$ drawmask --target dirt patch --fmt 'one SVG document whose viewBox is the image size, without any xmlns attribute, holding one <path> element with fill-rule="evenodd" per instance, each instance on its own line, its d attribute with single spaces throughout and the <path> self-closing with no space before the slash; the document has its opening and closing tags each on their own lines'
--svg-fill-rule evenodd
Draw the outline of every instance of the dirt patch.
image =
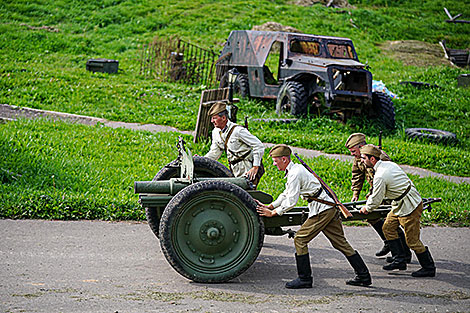
<svg viewBox="0 0 470 313">
<path fill-rule="evenodd" d="M 332 1 L 328 0 L 296 0 L 289 2 L 292 4 L 302 6 L 311 6 L 315 4 L 321 4 L 326 5 L 328 4 L 333 7 L 349 8 L 353 8 L 355 6 L 350 5 L 348 1 L 346 0 L 334 0 Z"/>
<path fill-rule="evenodd" d="M 266 22 L 265 24 L 253 26 L 252 30 L 257 31 L 273 31 L 286 32 L 299 33 L 303 33 L 303 32 L 293 27 L 289 26 L 285 26 L 279 23 L 273 22 Z"/>
<path fill-rule="evenodd" d="M 442 48 L 439 44 L 435 44 L 414 40 L 403 40 L 399 41 L 389 41 L 379 44 L 379 47 L 387 56 L 400 61 L 405 65 L 410 66 L 426 67 L 444 65 L 452 66 L 451 62 L 445 58 L 444 52 Z"/>
<path fill-rule="evenodd" d="M 24 26 L 32 30 L 45 30 L 49 32 L 59 32 L 59 29 L 51 26 L 41 26 L 39 27 L 31 26 L 27 24 L 23 23 L 21 23 L 20 26 Z"/>
</svg>

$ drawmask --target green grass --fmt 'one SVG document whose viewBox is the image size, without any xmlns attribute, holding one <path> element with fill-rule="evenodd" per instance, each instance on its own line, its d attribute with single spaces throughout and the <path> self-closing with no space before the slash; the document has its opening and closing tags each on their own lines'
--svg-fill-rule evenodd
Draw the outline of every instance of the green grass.
<svg viewBox="0 0 470 313">
<path fill-rule="evenodd" d="M 133 194 L 133 181 L 140 180 L 157 172 L 159 168 L 170 161 L 168 157 L 161 156 L 158 152 L 164 150 L 170 150 L 170 143 L 176 142 L 176 134 L 161 133 L 153 135 L 141 132 L 134 132 L 122 130 L 114 130 L 100 126 L 92 127 L 39 120 L 2 124 L 1 149 L 2 160 L 0 164 L 2 208 L 1 217 L 30 218 L 86 219 L 141 219 L 143 215 Z"/>
<path fill-rule="evenodd" d="M 36 120 L 21 120 L 0 125 L 0 178 L 0 200 L 2 204 L 0 211 L 0 218 L 88 219 L 121 220 L 140 220 L 146 218 L 143 210 L 138 204 L 138 196 L 133 193 L 133 183 L 137 180 L 151 180 L 161 167 L 177 157 L 176 145 L 178 133 L 153 133 L 120 129 L 113 129 L 98 125 L 94 127 L 40 119 Z M 435 210 L 424 215 L 423 223 L 444 223 L 465 226 L 470 226 L 470 216 L 468 208 L 470 204 L 469 198 L 460 195 L 470 195 L 470 184 L 454 184 L 437 179 L 412 177 L 423 197 L 443 197 L 443 202 L 435 205 Z M 335 190 L 341 200 L 347 202 L 351 198 L 350 163 L 321 158 L 307 159 L 308 164 Z M 267 160 L 266 165 L 267 173 L 262 180 L 259 189 L 269 193 L 276 197 L 283 191 L 285 182 L 282 174 Z M 191 137 L 185 136 L 191 152 L 202 155 L 208 148 L 207 144 L 191 144 Z"/>
<path fill-rule="evenodd" d="M 444 65 L 423 67 L 407 66 L 379 48 L 379 44 L 389 40 L 418 40 L 436 44 L 444 38 L 451 48 L 467 48 L 470 31 L 466 24 L 447 23 L 443 7 L 447 7 L 453 15 L 463 13 L 462 18 L 470 19 L 470 7 L 463 1 L 430 1 L 350 0 L 356 8 L 336 9 L 321 6 L 299 7 L 282 0 L 240 1 L 185 0 L 174 2 L 151 0 L 136 2 L 131 0 L 81 1 L 3 1 L 0 6 L 0 103 L 93 116 L 119 121 L 169 125 L 184 130 L 194 130 L 201 91 L 208 86 L 192 86 L 159 82 L 140 75 L 139 50 L 142 44 L 150 42 L 154 36 L 165 37 L 174 35 L 205 48 L 218 52 L 231 30 L 246 29 L 271 21 L 294 27 L 306 33 L 347 37 L 354 41 L 360 60 L 369 64 L 375 79 L 383 81 L 400 98 L 395 100 L 397 130 L 384 132 L 383 147 L 396 163 L 418 166 L 444 174 L 470 176 L 470 88 L 457 88 L 456 77 L 467 70 Z M 149 179 L 164 164 L 177 154 L 169 153 L 176 142 L 176 134 L 155 135 L 74 126 L 72 132 L 66 124 L 31 123 L 24 122 L 2 125 L 0 170 L 2 179 L 2 217 L 134 219 L 142 217 L 142 212 L 135 211 L 136 199 L 131 190 L 133 180 Z M 360 118 L 350 119 L 346 125 L 312 112 L 309 118 L 290 125 L 250 122 L 250 130 L 264 142 L 281 143 L 333 153 L 347 153 L 343 143 L 351 132 L 365 132 L 370 143 L 378 143 L 379 124 Z M 419 189 L 431 196 L 447 193 L 446 202 L 438 206 L 442 215 L 431 213 L 427 221 L 451 223 L 470 207 L 464 199 L 469 198 L 468 185 L 456 185 L 437 180 L 425 181 Z M 404 134 L 404 129 L 411 127 L 428 127 L 448 130 L 457 134 L 459 141 L 455 146 L 411 141 Z M 242 99 L 238 117 L 275 117 L 273 103 Z M 99 57 L 119 60 L 120 73 L 111 75 L 87 72 L 84 67 L 88 59 Z M 328 167 L 324 175 L 338 175 L 333 180 L 341 195 L 348 199 L 349 166 L 322 161 Z M 440 89 L 416 89 L 399 83 L 402 81 L 420 81 L 439 85 Z M 269 184 L 271 178 L 265 178 L 263 188 L 275 194 L 283 183 L 277 178 Z M 113 156 L 107 154 L 119 141 L 114 136 L 122 136 L 123 141 Z M 144 153 L 132 144 L 134 140 L 150 147 Z M 207 150 L 208 142 L 194 147 L 200 155 Z M 58 136 L 61 132 L 76 139 L 72 142 Z M 19 128 L 16 135 L 10 134 L 12 125 Z M 15 142 L 17 136 L 30 145 Z M 94 162 L 90 162 L 90 155 L 99 155 Z M 27 136 L 29 126 L 37 130 Z M 78 146 L 87 157 L 79 157 Z M 50 155 L 51 148 L 57 155 Z"/>
</svg>

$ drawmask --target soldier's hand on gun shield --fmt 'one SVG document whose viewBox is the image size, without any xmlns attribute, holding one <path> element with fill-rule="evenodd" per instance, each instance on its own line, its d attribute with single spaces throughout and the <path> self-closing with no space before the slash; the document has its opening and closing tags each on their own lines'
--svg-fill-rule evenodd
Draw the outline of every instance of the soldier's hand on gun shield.
<svg viewBox="0 0 470 313">
<path fill-rule="evenodd" d="M 245 175 L 247 176 L 250 181 L 254 181 L 254 179 L 255 179 L 259 169 L 259 166 L 253 166 Z"/>
</svg>

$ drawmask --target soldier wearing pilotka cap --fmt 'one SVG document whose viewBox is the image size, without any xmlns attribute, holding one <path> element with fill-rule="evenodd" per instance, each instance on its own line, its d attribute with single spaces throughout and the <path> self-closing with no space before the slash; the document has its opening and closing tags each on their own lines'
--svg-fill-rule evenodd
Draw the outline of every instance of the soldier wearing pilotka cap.
<svg viewBox="0 0 470 313">
<path fill-rule="evenodd" d="M 352 202 L 357 201 L 360 193 L 363 187 L 364 181 L 368 182 L 370 186 L 370 190 L 366 197 L 366 199 L 372 194 L 373 190 L 374 169 L 366 166 L 361 160 L 360 148 L 366 144 L 366 136 L 361 133 L 354 133 L 350 135 L 345 144 L 346 147 L 354 158 L 352 167 L 351 188 L 353 192 Z M 390 252 L 390 250 L 382 229 L 384 223 L 384 219 L 366 220 L 374 229 L 378 234 L 384 243 L 382 249 L 375 254 L 379 257 L 384 256 Z M 399 226 L 397 230 L 404 246 L 407 264 L 411 262 L 412 254 L 406 243 L 404 233 Z M 390 161 L 389 157 L 383 150 L 380 159 L 384 161 Z M 393 258 L 388 257 L 386 262 L 392 262 Z"/>
<path fill-rule="evenodd" d="M 232 122 L 228 118 L 228 112 L 225 103 L 220 101 L 215 103 L 211 108 L 208 114 L 211 118 L 214 128 L 212 134 L 212 142 L 209 152 L 204 156 L 217 161 L 225 150 L 226 151 L 230 169 L 235 177 L 247 176 L 252 183 L 257 186 L 261 177 L 264 173 L 264 168 L 262 163 L 262 159 L 264 152 L 264 146 L 260 140 L 245 128 Z"/>
<path fill-rule="evenodd" d="M 270 205 L 265 205 L 258 201 L 257 211 L 262 216 L 270 217 L 283 214 L 293 208 L 298 201 L 300 196 L 308 201 L 309 217 L 295 234 L 294 241 L 296 252 L 295 256 L 298 274 L 298 278 L 286 283 L 285 287 L 291 289 L 312 288 L 313 281 L 308 248 L 308 243 L 312 240 L 322 231 L 334 248 L 344 254 L 354 270 L 356 275 L 353 279 L 347 281 L 345 284 L 359 286 L 369 286 L 372 282 L 368 269 L 360 255 L 351 246 L 345 238 L 339 212 L 334 201 L 323 189 L 318 179 L 301 164 L 296 164 L 291 161 L 291 149 L 283 144 L 279 144 L 270 149 L 270 155 L 275 166 L 281 171 L 285 171 L 287 179 L 285 191 Z"/>
<path fill-rule="evenodd" d="M 366 204 L 359 212 L 366 214 L 377 208 L 382 202 L 384 198 L 392 199 L 391 206 L 391 210 L 387 216 L 383 227 L 383 231 L 388 243 L 394 258 L 392 263 L 387 265 L 383 266 L 383 270 L 392 270 L 396 269 L 403 270 L 407 268 L 403 246 L 401 241 L 398 235 L 397 228 L 400 224 L 404 229 L 407 244 L 415 253 L 422 268 L 412 273 L 412 277 L 434 277 L 436 270 L 433 259 L 427 247 L 424 246 L 420 239 L 420 220 L 423 209 L 423 205 L 422 198 L 412 182 L 403 170 L 396 164 L 390 161 L 382 161 L 380 158 L 382 152 L 378 147 L 368 144 L 360 148 L 362 162 L 367 166 L 374 168 L 375 172 L 374 179 L 374 187 L 372 195 L 368 198 Z"/>
</svg>

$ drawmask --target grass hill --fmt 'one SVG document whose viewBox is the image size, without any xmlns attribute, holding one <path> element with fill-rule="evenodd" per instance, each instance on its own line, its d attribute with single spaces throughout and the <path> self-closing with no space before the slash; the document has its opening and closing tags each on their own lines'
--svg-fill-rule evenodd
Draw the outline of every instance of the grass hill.
<svg viewBox="0 0 470 313">
<path fill-rule="evenodd" d="M 470 176 L 470 89 L 458 88 L 456 78 L 469 70 L 454 67 L 436 53 L 438 42 L 445 39 L 450 48 L 469 48 L 470 25 L 446 23 L 445 7 L 454 15 L 462 13 L 461 19 L 470 19 L 470 6 L 463 1 L 372 0 L 350 1 L 350 6 L 343 8 L 328 8 L 321 4 L 306 6 L 296 5 L 294 1 L 220 1 L 184 0 L 171 2 L 157 0 L 43 1 L 1 1 L 0 10 L 0 103 L 100 117 L 129 122 L 165 124 L 186 130 L 194 130 L 200 94 L 207 87 L 160 82 L 140 75 L 139 48 L 154 38 L 176 36 L 207 49 L 219 51 L 231 30 L 246 29 L 272 21 L 313 34 L 349 37 L 354 41 L 360 60 L 370 65 L 375 80 L 380 80 L 400 98 L 394 100 L 398 128 L 385 134 L 383 143 L 386 151 L 397 162 L 423 167 L 440 173 L 463 176 Z M 161 166 L 175 157 L 175 136 L 143 134 L 117 130 L 87 129 L 80 126 L 44 121 L 1 124 L 0 144 L 1 212 L 1 217 L 103 218 L 108 219 L 143 218 L 142 212 L 133 210 L 137 201 L 131 190 L 133 180 L 150 179 Z M 328 118 L 313 116 L 292 125 L 251 123 L 250 128 L 262 141 L 287 144 L 337 153 L 346 153 L 343 144 L 350 133 L 360 131 L 367 134 L 369 142 L 377 143 L 378 125 L 357 117 L 344 125 Z M 436 179 L 415 179 L 424 196 L 442 196 L 446 199 L 436 214 L 427 217 L 429 221 L 462 222 L 468 225 L 470 188 L 466 185 L 459 186 Z M 456 133 L 460 142 L 453 146 L 410 141 L 403 132 L 407 127 L 425 127 L 443 129 Z M 342 199 L 350 199 L 348 164 L 320 160 L 313 161 L 337 190 Z M 114 75 L 86 72 L 85 67 L 86 60 L 100 57 L 119 60 L 120 72 Z M 275 117 L 272 103 L 242 99 L 239 114 L 255 117 Z M 282 178 L 275 175 L 265 179 L 261 188 L 275 194 L 282 190 Z M 416 89 L 400 81 L 418 81 L 439 85 L 437 89 Z M 195 153 L 204 154 L 208 142 L 190 147 Z"/>
</svg>

